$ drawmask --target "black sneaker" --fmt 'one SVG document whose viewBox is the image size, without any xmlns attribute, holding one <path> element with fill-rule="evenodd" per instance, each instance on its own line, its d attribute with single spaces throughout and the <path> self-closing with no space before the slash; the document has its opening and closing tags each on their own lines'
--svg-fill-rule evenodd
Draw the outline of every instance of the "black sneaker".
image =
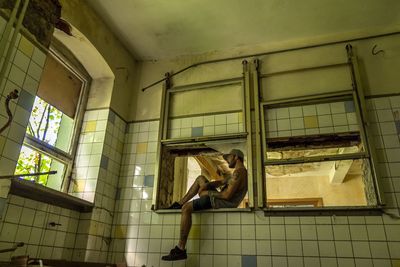
<svg viewBox="0 0 400 267">
<path fill-rule="evenodd" d="M 172 261 L 188 259 L 187 258 L 186 250 L 182 250 L 177 246 L 175 246 L 175 248 L 171 250 L 169 254 L 161 257 L 163 258 L 160 258 L 164 261 Z"/>
<path fill-rule="evenodd" d="M 172 205 L 167 208 L 168 209 L 181 209 L 182 207 L 182 205 L 177 202 L 174 202 Z"/>
</svg>

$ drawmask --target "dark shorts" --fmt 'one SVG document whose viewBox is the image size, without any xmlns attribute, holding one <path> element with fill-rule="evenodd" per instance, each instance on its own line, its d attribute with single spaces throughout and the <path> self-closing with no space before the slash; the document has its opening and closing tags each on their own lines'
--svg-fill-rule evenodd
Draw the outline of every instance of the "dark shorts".
<svg viewBox="0 0 400 267">
<path fill-rule="evenodd" d="M 210 198 L 209 196 L 201 196 L 200 198 L 193 200 L 193 210 L 195 211 L 207 209 L 211 209 L 212 207 L 211 203 Z"/>
</svg>

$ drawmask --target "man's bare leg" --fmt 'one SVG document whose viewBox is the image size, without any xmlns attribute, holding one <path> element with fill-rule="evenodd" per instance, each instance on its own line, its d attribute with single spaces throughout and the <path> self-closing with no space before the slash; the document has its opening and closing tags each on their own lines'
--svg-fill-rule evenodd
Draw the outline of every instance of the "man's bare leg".
<svg viewBox="0 0 400 267">
<path fill-rule="evenodd" d="M 181 220 L 180 231 L 180 239 L 178 245 L 178 247 L 182 250 L 186 249 L 185 248 L 189 233 L 191 228 L 192 222 L 193 202 L 188 202 L 183 205 L 182 210 Z"/>
<path fill-rule="evenodd" d="M 190 188 L 183 198 L 178 202 L 181 206 L 182 205 L 186 203 L 196 195 L 199 193 L 200 186 L 208 182 L 207 178 L 201 175 L 197 177 L 195 181 Z"/>
</svg>

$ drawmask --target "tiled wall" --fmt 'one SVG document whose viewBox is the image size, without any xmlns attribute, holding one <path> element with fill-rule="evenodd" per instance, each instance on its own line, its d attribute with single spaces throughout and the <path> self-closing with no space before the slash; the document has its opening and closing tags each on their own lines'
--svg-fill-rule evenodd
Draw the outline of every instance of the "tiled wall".
<svg viewBox="0 0 400 267">
<path fill-rule="evenodd" d="M 157 229 L 150 230 L 152 223 L 158 224 L 158 216 L 151 211 L 151 206 L 153 191 L 154 176 L 156 157 L 157 142 L 159 123 L 158 121 L 146 121 L 148 122 L 133 123 L 128 126 L 125 140 L 124 153 L 122 159 L 122 166 L 119 181 L 112 235 L 112 241 L 109 256 L 109 261 L 114 262 L 123 262 L 126 260 L 130 266 L 140 266 L 147 261 L 147 255 L 149 244 L 158 245 L 149 239 L 150 237 L 159 238 L 155 241 L 160 241 L 161 235 L 161 226 L 156 227 Z"/>
<path fill-rule="evenodd" d="M 321 104 L 297 106 L 281 108 L 267 108 L 265 116 L 265 125 L 267 138 L 295 136 L 345 132 L 352 131 L 358 131 L 358 124 L 354 105 L 353 101 L 341 101 L 343 102 L 325 103 Z"/>
<path fill-rule="evenodd" d="M 19 90 L 19 99 L 11 101 L 11 110 L 14 116 L 11 126 L 2 133 L 0 137 L 0 175 L 13 174 L 23 140 L 36 93 L 42 70 L 46 58 L 46 54 L 36 47 L 26 38 L 19 35 L 11 58 L 11 62 L 6 74 L 6 78 L 3 82 L 0 88 L 1 97 L 0 100 L 0 128 L 7 122 L 8 118 L 4 104 L 5 99 L 9 93 L 15 89 Z M 3 19 L 0 19 L 0 22 L 4 23 Z"/>
<path fill-rule="evenodd" d="M 192 137 L 209 136 L 225 134 L 240 133 L 244 131 L 243 120 L 243 112 L 231 112 L 233 113 L 228 113 L 209 115 L 188 117 L 182 118 L 174 118 L 169 120 L 168 129 L 168 138 L 177 138 Z"/>
<path fill-rule="evenodd" d="M 13 253 L 0 253 L 0 261 L 8 261 L 12 255 L 28 255 L 33 258 L 63 259 L 70 260 L 75 246 L 75 237 L 78 227 L 79 212 L 73 211 L 36 201 L 12 195 L 8 198 L 3 218 L 0 224 L 0 245 L 1 249 L 10 248 L 17 242 L 25 242 L 24 246 L 18 249 Z M 61 225 L 51 226 L 50 222 L 54 222 Z"/>
<path fill-rule="evenodd" d="M 121 163 L 125 133 L 126 123 L 111 110 L 107 109 L 100 110 L 86 111 L 78 150 L 76 185 L 74 192 L 71 193 L 84 198 L 95 203 L 94 211 L 90 213 L 82 213 L 80 217 L 76 245 L 73 256 L 73 260 L 80 261 L 107 262 L 107 254 L 112 236 L 111 237 L 112 224 L 116 214 L 114 209 L 115 205 L 115 198 L 119 194 L 117 189 Z"/>
<path fill-rule="evenodd" d="M 251 267 L 270 266 L 396 266 L 400 263 L 400 220 L 387 215 L 377 216 L 309 216 L 265 217 L 262 211 L 251 212 L 197 213 L 193 215 L 193 224 L 187 247 L 188 260 L 173 263 L 160 261 L 161 257 L 177 244 L 179 235 L 180 214 L 158 214 L 150 211 L 152 192 L 155 150 L 156 146 L 157 122 L 140 122 L 129 125 L 123 157 L 120 180 L 120 194 L 115 208 L 118 215 L 114 221 L 113 238 L 109 256 L 111 262 L 120 262 L 126 260 L 129 266 L 219 266 Z M 369 99 L 370 116 L 375 116 L 376 139 L 383 139 L 381 144 L 378 148 L 385 157 L 384 166 L 388 169 L 384 179 L 384 189 L 388 202 L 388 212 L 399 215 L 400 187 L 400 167 L 399 146 L 400 121 L 398 116 L 400 101 L 399 97 Z M 356 124 L 350 123 L 347 115 L 355 113 L 348 102 L 339 104 L 332 103 L 324 115 L 316 105 L 314 115 L 302 109 L 302 120 L 307 116 L 316 116 L 319 127 L 318 116 L 332 116 L 332 128 L 335 133 L 334 114 L 344 114 L 346 121 L 335 126 L 349 127 Z"/>
</svg>

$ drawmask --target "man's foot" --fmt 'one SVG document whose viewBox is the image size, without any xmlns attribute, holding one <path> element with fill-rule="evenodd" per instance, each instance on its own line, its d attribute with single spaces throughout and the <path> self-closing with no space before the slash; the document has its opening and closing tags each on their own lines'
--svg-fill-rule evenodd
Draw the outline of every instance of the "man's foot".
<svg viewBox="0 0 400 267">
<path fill-rule="evenodd" d="M 164 261 L 172 261 L 188 259 L 187 258 L 186 250 L 182 250 L 177 246 L 175 246 L 175 248 L 171 250 L 169 254 L 161 257 L 163 258 L 160 258 Z"/>
<path fill-rule="evenodd" d="M 182 207 L 182 205 L 177 202 L 174 202 L 172 205 L 167 208 L 168 209 L 181 209 Z"/>
</svg>

